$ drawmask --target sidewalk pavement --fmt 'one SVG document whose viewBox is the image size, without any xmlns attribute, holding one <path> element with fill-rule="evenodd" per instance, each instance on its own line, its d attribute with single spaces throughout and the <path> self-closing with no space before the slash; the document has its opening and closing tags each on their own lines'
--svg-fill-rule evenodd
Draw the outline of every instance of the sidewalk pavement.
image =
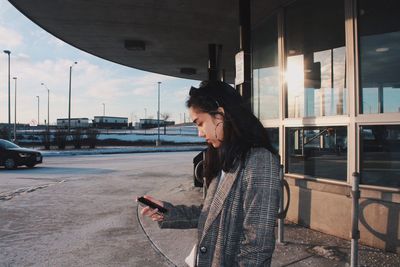
<svg viewBox="0 0 400 267">
<path fill-rule="evenodd" d="M 328 266 L 350 266 L 350 242 L 339 238 L 308 229 L 286 221 L 285 225 L 284 244 L 277 244 L 273 257 L 272 266 Z M 148 218 L 144 218 L 138 215 L 139 222 L 154 248 L 167 258 L 173 266 L 186 266 L 184 259 L 190 252 L 196 240 L 196 229 L 181 230 L 179 229 L 160 229 L 157 224 Z M 199 188 L 194 188 L 192 180 L 184 179 L 180 183 L 174 184 L 170 184 L 166 187 L 152 190 L 148 195 L 177 204 L 197 204 L 202 202 L 202 190 Z M 359 266 L 400 266 L 400 255 L 381 251 L 381 250 L 364 246 L 359 246 Z"/>
<path fill-rule="evenodd" d="M 286 221 L 285 225 L 284 244 L 277 243 L 273 257 L 272 266 L 291 266 L 295 267 L 308 266 L 350 266 L 350 242 L 339 238 L 308 229 Z M 196 229 L 181 230 L 169 229 L 160 229 L 157 224 L 147 218 L 143 218 L 138 214 L 138 219 L 145 233 L 148 237 L 153 246 L 159 253 L 167 258 L 173 266 L 186 266 L 184 259 L 190 252 L 196 240 Z M 62 156 L 106 154 L 127 153 L 166 152 L 191 151 L 200 151 L 206 147 L 203 146 L 163 146 L 159 147 L 106 147 L 93 149 L 46 151 L 41 151 L 44 157 Z M 155 189 L 147 194 L 177 204 L 198 204 L 202 202 L 202 189 L 193 187 L 193 179 L 189 174 L 188 178 L 183 179 L 178 183 L 171 183 L 167 187 Z M 359 266 L 400 266 L 400 255 L 392 253 L 384 252 L 381 250 L 364 246 L 359 246 Z"/>
</svg>

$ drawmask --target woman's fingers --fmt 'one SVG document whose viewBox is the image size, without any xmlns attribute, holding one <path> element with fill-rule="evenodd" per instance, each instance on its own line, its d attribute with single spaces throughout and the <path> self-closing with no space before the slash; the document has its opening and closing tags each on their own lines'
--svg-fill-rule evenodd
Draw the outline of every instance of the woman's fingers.
<svg viewBox="0 0 400 267">
<path fill-rule="evenodd" d="M 151 218 L 153 221 L 163 221 L 164 218 L 162 214 L 156 213 L 152 215 Z"/>
<path fill-rule="evenodd" d="M 141 215 L 145 216 L 149 216 L 152 211 L 152 209 L 150 207 L 146 206 L 147 207 L 143 207 L 141 210 Z"/>
<path fill-rule="evenodd" d="M 162 214 L 158 213 L 158 209 L 152 209 L 149 207 L 146 207 L 142 208 L 141 212 L 140 212 L 142 216 L 146 216 L 150 218 L 154 221 L 161 221 L 165 218 L 164 217 Z"/>
<path fill-rule="evenodd" d="M 144 206 L 140 211 L 140 213 L 142 216 L 146 216 L 150 218 L 154 221 L 162 221 L 164 220 L 164 216 L 158 212 L 158 209 L 153 209 L 148 206 Z M 145 198 L 152 202 L 153 202 L 161 206 L 163 206 L 163 202 L 156 199 L 150 196 L 146 195 L 142 197 L 144 197 Z"/>
</svg>

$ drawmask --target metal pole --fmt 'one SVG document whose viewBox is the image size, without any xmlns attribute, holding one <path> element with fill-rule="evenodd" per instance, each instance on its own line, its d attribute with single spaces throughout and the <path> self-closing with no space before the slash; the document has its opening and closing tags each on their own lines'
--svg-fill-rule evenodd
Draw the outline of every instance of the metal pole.
<svg viewBox="0 0 400 267">
<path fill-rule="evenodd" d="M 49 97 L 50 91 L 47 87 L 48 95 L 48 102 L 47 117 L 47 129 L 49 132 L 49 123 L 50 119 L 49 114 Z"/>
<path fill-rule="evenodd" d="M 158 105 L 157 120 L 158 130 L 158 134 L 156 146 L 159 146 L 160 144 L 160 86 L 161 82 L 158 82 Z"/>
<path fill-rule="evenodd" d="M 14 118 L 14 143 L 15 143 L 17 139 L 16 136 L 16 115 L 17 111 L 16 113 L 17 107 L 17 77 L 13 77 L 13 78 L 15 82 L 15 97 Z"/>
<path fill-rule="evenodd" d="M 360 237 L 360 234 L 358 226 L 359 218 L 359 204 L 360 192 L 359 187 L 360 177 L 359 173 L 355 172 L 354 172 L 352 176 L 353 177 L 352 184 L 352 217 L 351 248 L 351 267 L 357 267 L 358 265 L 358 241 Z"/>
<path fill-rule="evenodd" d="M 73 65 L 70 66 L 69 79 L 69 98 L 68 115 L 68 133 L 70 132 L 71 112 L 71 85 L 72 69 Z M 74 64 L 77 64 L 77 62 L 74 62 Z"/>
<path fill-rule="evenodd" d="M 2 51 L 8 55 L 8 138 L 10 139 L 11 121 L 11 113 L 10 108 L 11 104 L 10 95 L 10 57 L 11 51 L 9 50 L 4 50 Z"/>
<path fill-rule="evenodd" d="M 279 204 L 279 212 L 283 212 L 284 208 L 284 186 L 283 181 L 284 177 L 283 172 L 283 165 L 280 165 L 280 169 L 279 173 L 281 184 L 282 189 Z M 279 218 L 278 221 L 278 243 L 284 243 L 284 218 Z"/>
<path fill-rule="evenodd" d="M 48 99 L 47 114 L 47 129 L 49 132 L 49 123 L 50 119 L 49 114 L 49 97 L 50 91 L 48 87 L 43 83 L 40 84 L 45 87 L 47 90 L 48 94 L 47 94 L 48 96 L 47 101 Z"/>
<path fill-rule="evenodd" d="M 103 118 L 105 115 L 105 103 L 102 103 L 103 107 Z"/>
<path fill-rule="evenodd" d="M 146 128 L 147 120 L 146 122 L 147 114 L 147 110 L 148 109 L 144 108 L 145 113 L 144 120 L 144 125 L 145 135 L 146 133 Z"/>
<path fill-rule="evenodd" d="M 69 79 L 69 94 L 68 115 L 68 134 L 70 131 L 70 125 L 71 109 L 71 82 L 72 70 L 72 66 L 70 66 Z"/>
<path fill-rule="evenodd" d="M 39 106 L 40 100 L 39 96 L 36 96 L 38 101 L 38 120 L 37 126 L 41 125 L 40 124 L 40 120 L 39 119 L 40 119 L 39 114 Z"/>
</svg>

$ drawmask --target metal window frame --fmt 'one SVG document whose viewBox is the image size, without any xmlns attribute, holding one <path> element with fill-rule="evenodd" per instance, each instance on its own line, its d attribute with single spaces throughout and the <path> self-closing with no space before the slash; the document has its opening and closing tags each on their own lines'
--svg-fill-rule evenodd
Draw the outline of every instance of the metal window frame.
<svg viewBox="0 0 400 267">
<path fill-rule="evenodd" d="M 368 125 L 399 125 L 399 113 L 362 114 L 360 111 L 360 89 L 359 56 L 358 23 L 357 19 L 358 13 L 357 0 L 344 0 L 345 23 L 346 78 L 347 96 L 347 114 L 343 115 L 313 117 L 293 118 L 286 118 L 287 110 L 287 86 L 285 78 L 286 64 L 285 37 L 285 9 L 291 5 L 294 1 L 290 1 L 285 5 L 275 10 L 273 14 L 267 14 L 268 16 L 273 15 L 277 15 L 278 34 L 278 63 L 280 76 L 279 79 L 279 119 L 262 120 L 262 124 L 267 128 L 279 128 L 279 153 L 281 156 L 281 163 L 285 168 L 285 175 L 298 179 L 307 179 L 335 184 L 350 185 L 353 173 L 361 171 L 360 152 L 360 127 Z M 348 147 L 347 156 L 347 182 L 319 177 L 311 177 L 307 175 L 289 173 L 286 171 L 287 167 L 286 153 L 287 143 L 286 128 L 299 127 L 319 127 L 322 126 L 347 126 Z M 360 184 L 360 188 L 372 189 L 380 191 L 395 192 L 399 192 L 400 189 L 383 186 L 367 185 Z"/>
</svg>

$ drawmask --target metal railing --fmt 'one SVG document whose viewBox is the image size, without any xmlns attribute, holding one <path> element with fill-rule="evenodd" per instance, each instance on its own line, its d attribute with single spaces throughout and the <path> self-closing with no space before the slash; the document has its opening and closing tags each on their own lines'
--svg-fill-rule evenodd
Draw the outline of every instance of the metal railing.
<svg viewBox="0 0 400 267">
<path fill-rule="evenodd" d="M 358 241 L 360 238 L 360 233 L 358 225 L 359 221 L 359 209 L 360 189 L 359 191 L 360 176 L 358 172 L 354 172 L 352 176 L 353 177 L 352 182 L 352 189 L 351 193 L 352 197 L 352 218 L 351 245 L 351 267 L 355 267 L 358 266 Z"/>
</svg>

